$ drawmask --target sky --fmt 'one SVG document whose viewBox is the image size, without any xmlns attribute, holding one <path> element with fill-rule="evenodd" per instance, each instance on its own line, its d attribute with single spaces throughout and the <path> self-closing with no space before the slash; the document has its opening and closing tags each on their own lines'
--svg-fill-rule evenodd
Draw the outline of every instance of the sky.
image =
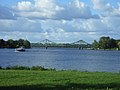
<svg viewBox="0 0 120 90">
<path fill-rule="evenodd" d="M 5 40 L 12 39 L 16 40 L 20 39 L 20 38 L 29 40 L 31 42 L 39 42 L 45 39 L 47 39 L 51 40 L 55 42 L 60 42 L 71 43 L 79 40 L 83 40 L 89 43 L 91 43 L 95 40 L 99 40 L 100 37 L 104 36 L 108 36 L 115 39 L 120 39 L 120 0 L 0 0 L 0 38 Z"/>
</svg>

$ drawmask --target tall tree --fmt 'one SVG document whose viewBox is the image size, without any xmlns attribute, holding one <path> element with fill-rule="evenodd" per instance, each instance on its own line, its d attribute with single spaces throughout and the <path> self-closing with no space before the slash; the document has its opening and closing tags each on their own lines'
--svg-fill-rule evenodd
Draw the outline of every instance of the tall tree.
<svg viewBox="0 0 120 90">
<path fill-rule="evenodd" d="M 120 51 L 120 40 L 118 40 L 116 41 L 117 45 L 117 47 Z"/>
<path fill-rule="evenodd" d="M 19 39 L 18 42 L 19 46 L 24 46 L 24 40 L 23 39 Z"/>
<path fill-rule="evenodd" d="M 95 39 L 93 43 L 92 44 L 92 45 L 94 49 L 98 49 L 99 48 L 99 44 Z"/>
<path fill-rule="evenodd" d="M 110 37 L 101 37 L 99 41 L 100 49 L 109 49 L 110 47 Z"/>
<path fill-rule="evenodd" d="M 109 46 L 110 44 L 110 48 L 116 48 L 117 46 L 116 40 L 112 38 L 110 40 Z"/>
<path fill-rule="evenodd" d="M 15 47 L 15 43 L 14 40 L 10 39 L 7 41 L 7 48 L 14 48 Z"/>
<path fill-rule="evenodd" d="M 5 46 L 5 41 L 2 39 L 0 39 L 0 48 L 4 48 Z"/>
<path fill-rule="evenodd" d="M 28 40 L 24 40 L 24 44 L 23 44 L 25 48 L 30 48 L 31 46 L 29 41 Z"/>
<path fill-rule="evenodd" d="M 6 41 L 5 41 L 2 39 L 0 39 L 0 48 L 19 48 L 17 47 L 24 46 L 26 48 L 30 48 L 31 46 L 30 42 L 27 40 L 20 39 L 18 40 L 14 40 L 10 39 Z"/>
</svg>

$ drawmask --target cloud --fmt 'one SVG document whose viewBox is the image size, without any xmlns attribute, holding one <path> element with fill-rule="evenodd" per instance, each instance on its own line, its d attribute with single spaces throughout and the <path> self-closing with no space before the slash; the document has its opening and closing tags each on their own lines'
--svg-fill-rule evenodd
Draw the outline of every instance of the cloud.
<svg viewBox="0 0 120 90">
<path fill-rule="evenodd" d="M 68 4 L 64 6 L 62 6 L 58 5 L 56 1 L 54 0 L 35 0 L 35 2 L 33 5 L 32 3 L 28 1 L 24 1 L 18 2 L 17 8 L 18 10 L 18 15 L 20 16 L 29 18 L 34 19 L 56 19 L 60 20 L 61 19 L 70 20 L 79 18 L 84 19 L 95 18 L 99 18 L 99 16 L 97 15 L 93 15 L 90 9 L 90 7 L 88 7 L 85 3 L 81 2 L 78 0 L 74 0 Z"/>
<path fill-rule="evenodd" d="M 2 6 L 0 6 L 0 19 L 16 19 L 16 16 L 12 9 Z"/>
<path fill-rule="evenodd" d="M 94 5 L 94 9 L 102 10 L 103 11 L 107 11 L 105 10 L 110 11 L 113 9 L 110 5 L 110 4 L 105 2 L 105 0 L 92 0 L 92 1 Z"/>
<path fill-rule="evenodd" d="M 98 10 L 101 15 L 104 16 L 108 16 L 117 17 L 115 16 L 120 17 L 120 5 L 118 2 L 118 7 L 115 7 L 113 6 L 109 3 L 105 2 L 105 0 L 92 0 L 93 4 L 94 4 L 93 8 L 96 10 Z"/>
<path fill-rule="evenodd" d="M 119 34 L 120 30 L 120 17 L 105 17 L 103 18 L 103 22 L 108 28 L 109 26 L 109 30 L 113 30 L 112 31 Z"/>
<path fill-rule="evenodd" d="M 68 20 L 71 19 L 69 20 L 74 19 L 81 19 L 79 18 L 84 19 L 96 18 L 100 18 L 99 17 L 98 15 L 92 15 L 92 13 L 90 9 L 90 7 L 88 7 L 85 3 L 81 2 L 78 0 L 72 0 L 74 1 L 70 2 L 68 6 L 64 7 L 64 9 L 59 12 L 58 12 L 56 16 L 59 18 L 67 20 L 68 18 Z"/>
<path fill-rule="evenodd" d="M 24 18 L 19 18 L 16 20 L 0 20 L 0 25 L 1 29 L 0 31 L 2 34 L 1 36 L 0 34 L 0 38 L 4 37 L 6 39 L 12 38 L 13 39 L 26 38 L 33 42 L 37 42 L 42 40 L 46 38 L 47 38 L 56 42 L 71 42 L 77 40 L 82 39 L 90 43 L 92 41 L 95 39 L 97 39 L 102 36 L 106 35 L 108 36 L 112 36 L 112 38 L 117 38 L 119 37 L 119 33 L 120 25 L 119 27 L 120 22 L 120 18 L 116 17 L 113 18 L 109 17 L 103 17 L 99 19 L 89 19 L 85 20 L 83 19 L 65 20 L 53 20 L 49 19 L 45 20 L 36 20 Z"/>
<path fill-rule="evenodd" d="M 18 3 L 17 7 L 18 11 L 18 15 L 24 17 L 35 19 L 44 19 L 53 18 L 53 17 L 56 13 L 58 11 L 62 9 L 62 7 L 59 7 L 55 2 L 55 0 L 35 0 L 35 4 L 32 5 L 31 2 L 27 1 L 22 1 Z M 23 8 L 18 8 L 21 7 Z"/>
<path fill-rule="evenodd" d="M 16 20 L 0 20 L 0 24 L 1 30 L 0 31 L 3 32 L 11 32 L 9 33 L 14 32 L 42 32 L 41 23 L 38 22 L 40 21 L 30 20 L 26 18 L 19 18 Z"/>
<path fill-rule="evenodd" d="M 32 3 L 28 1 L 21 1 L 23 2 L 18 2 L 18 5 L 17 6 L 18 10 L 24 11 L 28 11 L 32 9 Z"/>
<path fill-rule="evenodd" d="M 78 0 L 73 0 L 70 2 L 63 5 L 58 4 L 55 0 L 34 0 L 34 2 L 31 2 L 27 0 L 26 1 L 22 1 L 17 3 L 17 6 L 14 7 L 15 11 L 12 9 L 1 6 L 0 7 L 0 34 L 0 38 L 8 39 L 12 38 L 13 39 L 18 39 L 20 38 L 27 39 L 33 42 L 38 42 L 42 40 L 47 38 L 53 41 L 58 42 L 71 42 L 76 41 L 80 39 L 82 39 L 90 43 L 92 41 L 95 39 L 100 39 L 98 38 L 105 35 L 109 36 L 112 36 L 112 38 L 119 38 L 120 28 L 120 19 L 119 15 L 120 11 L 120 6 L 119 2 L 117 5 L 119 5 L 117 7 L 113 7 L 110 3 L 107 3 L 102 0 L 92 0 L 93 4 L 93 8 L 82 2 Z M 100 15 L 100 17 L 97 15 L 92 13 L 96 13 Z M 13 12 L 17 12 L 14 15 Z"/>
</svg>

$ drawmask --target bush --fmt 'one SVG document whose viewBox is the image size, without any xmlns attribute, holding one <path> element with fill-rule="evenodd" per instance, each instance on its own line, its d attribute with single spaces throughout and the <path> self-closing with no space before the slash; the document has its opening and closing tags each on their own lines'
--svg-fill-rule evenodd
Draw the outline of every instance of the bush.
<svg viewBox="0 0 120 90">
<path fill-rule="evenodd" d="M 11 69 L 11 68 L 9 66 L 4 69 L 9 70 Z"/>
<path fill-rule="evenodd" d="M 0 65 L 0 70 L 3 69 Z"/>
<path fill-rule="evenodd" d="M 44 70 L 48 70 L 41 66 L 34 66 L 30 68 L 32 69 L 30 70 L 39 70 L 43 71 Z"/>
<path fill-rule="evenodd" d="M 48 69 L 41 66 L 35 66 L 31 67 L 23 66 L 9 66 L 5 68 L 2 68 L 0 65 L 0 70 L 34 70 L 47 71 L 56 71 L 56 69 L 51 69 L 53 68 Z"/>
<path fill-rule="evenodd" d="M 5 68 L 8 70 L 30 70 L 30 68 L 26 66 L 10 66 Z"/>
</svg>

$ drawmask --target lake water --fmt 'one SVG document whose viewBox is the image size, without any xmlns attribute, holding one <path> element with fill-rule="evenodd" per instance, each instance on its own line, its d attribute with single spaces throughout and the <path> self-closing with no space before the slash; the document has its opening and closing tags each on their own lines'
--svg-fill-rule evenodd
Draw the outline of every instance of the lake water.
<svg viewBox="0 0 120 90">
<path fill-rule="evenodd" d="M 35 48 L 31 49 L 27 49 L 26 52 L 15 52 L 15 50 L 13 49 L 0 49 L 0 66 L 4 67 L 9 66 L 21 65 L 24 66 L 43 66 L 47 68 L 56 68 L 58 70 L 72 70 L 89 71 L 96 71 L 105 72 L 103 71 L 110 72 L 119 72 L 120 70 L 120 51 L 109 51 L 85 50 L 80 50 L 72 48 L 50 48 L 46 49 L 40 48 Z"/>
</svg>

